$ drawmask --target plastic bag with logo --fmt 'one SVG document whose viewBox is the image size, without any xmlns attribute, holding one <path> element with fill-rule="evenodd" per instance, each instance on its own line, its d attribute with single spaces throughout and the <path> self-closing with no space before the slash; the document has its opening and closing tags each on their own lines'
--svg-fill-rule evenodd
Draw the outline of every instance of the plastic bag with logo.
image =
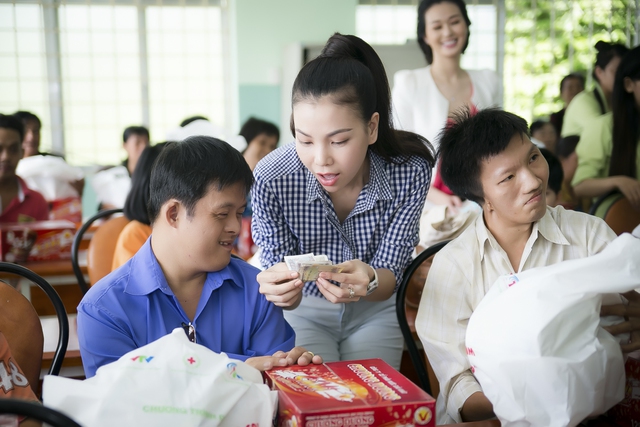
<svg viewBox="0 0 640 427">
<path fill-rule="evenodd" d="M 95 376 L 83 381 L 54 376 L 46 376 L 43 385 L 43 400 L 45 405 L 63 412 L 82 425 L 96 427 L 152 426 L 156 427 L 193 426 L 218 426 L 222 427 L 243 426 L 269 427 L 272 423 L 278 395 L 266 386 L 259 371 L 240 361 L 228 358 L 225 354 L 215 353 L 203 346 L 190 342 L 181 328 L 177 328 L 172 333 L 149 344 L 126 354 L 117 361 L 99 368 Z"/>
<path fill-rule="evenodd" d="M 469 319 L 466 336 L 467 353 L 474 374 L 503 426 L 576 426 L 586 418 L 604 413 L 624 397 L 625 378 L 623 356 L 617 339 L 600 327 L 621 322 L 621 318 L 599 318 L 600 304 L 620 303 L 621 297 L 617 294 L 633 290 L 640 285 L 640 240 L 623 233 L 598 255 L 529 270 L 498 279 Z"/>
</svg>

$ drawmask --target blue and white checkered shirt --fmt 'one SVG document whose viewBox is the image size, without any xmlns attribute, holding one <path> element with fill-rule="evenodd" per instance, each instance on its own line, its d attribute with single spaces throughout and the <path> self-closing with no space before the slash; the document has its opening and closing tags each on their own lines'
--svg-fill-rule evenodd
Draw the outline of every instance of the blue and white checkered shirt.
<svg viewBox="0 0 640 427">
<path fill-rule="evenodd" d="M 260 261 L 263 267 L 268 268 L 284 260 L 284 256 L 308 253 L 325 254 L 336 264 L 357 258 L 375 268 L 385 268 L 393 272 L 398 286 L 404 270 L 411 260 L 412 251 L 418 242 L 419 219 L 429 187 L 432 169 L 424 159 L 413 157 L 401 164 L 390 163 L 369 150 L 370 168 L 370 179 L 362 190 L 352 211 L 341 224 L 338 219 L 330 197 L 314 176 L 301 162 L 295 150 L 295 143 L 290 143 L 272 152 L 259 163 L 254 171 L 255 181 L 252 191 L 253 216 L 252 221 L 253 240 L 261 250 Z M 323 297 L 314 282 L 309 282 L 304 285 L 303 295 Z"/>
</svg>

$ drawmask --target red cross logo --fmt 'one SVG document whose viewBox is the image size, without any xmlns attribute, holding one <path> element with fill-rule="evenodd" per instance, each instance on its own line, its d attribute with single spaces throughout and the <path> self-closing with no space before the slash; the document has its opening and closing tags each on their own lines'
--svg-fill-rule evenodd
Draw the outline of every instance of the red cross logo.
<svg viewBox="0 0 640 427">
<path fill-rule="evenodd" d="M 193 364 L 197 361 L 192 357 L 191 357 L 188 359 L 186 360 L 191 364 Z"/>
</svg>

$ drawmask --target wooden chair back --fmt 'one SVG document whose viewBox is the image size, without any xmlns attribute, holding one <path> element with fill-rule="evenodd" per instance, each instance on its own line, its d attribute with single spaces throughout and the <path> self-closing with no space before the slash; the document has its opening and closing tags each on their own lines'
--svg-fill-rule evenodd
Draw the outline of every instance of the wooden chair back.
<svg viewBox="0 0 640 427">
<path fill-rule="evenodd" d="M 32 305 L 19 291 L 6 283 L 0 281 L 0 330 L 6 338 L 13 356 L 29 381 L 34 392 L 39 396 L 39 383 L 43 351 L 44 337 L 39 317 Z"/>
<path fill-rule="evenodd" d="M 617 235 L 619 235 L 625 232 L 632 232 L 636 226 L 640 225 L 640 211 L 636 211 L 625 197 L 620 197 L 614 201 L 604 215 L 604 220 L 612 229 Z"/>
<path fill-rule="evenodd" d="M 125 216 L 116 216 L 108 219 L 98 227 L 90 241 L 87 251 L 87 269 L 90 283 L 94 284 L 99 280 L 111 272 L 112 263 L 116 245 L 119 236 L 123 228 L 130 222 Z"/>
</svg>

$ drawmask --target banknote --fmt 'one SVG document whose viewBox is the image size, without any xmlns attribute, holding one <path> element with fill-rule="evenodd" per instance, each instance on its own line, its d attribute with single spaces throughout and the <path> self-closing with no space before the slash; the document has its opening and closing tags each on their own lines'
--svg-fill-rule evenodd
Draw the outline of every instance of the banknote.
<svg viewBox="0 0 640 427">
<path fill-rule="evenodd" d="M 323 272 L 339 273 L 343 271 L 343 267 L 338 265 L 324 264 L 316 264 L 302 264 L 299 271 L 300 275 L 300 279 L 304 282 L 315 281 L 318 279 L 320 273 Z"/>
<path fill-rule="evenodd" d="M 284 259 L 286 265 L 289 270 L 294 271 L 298 271 L 300 267 L 300 264 L 304 262 L 311 263 L 315 262 L 315 257 L 313 253 L 306 254 L 291 256 L 285 256 Z"/>
</svg>

